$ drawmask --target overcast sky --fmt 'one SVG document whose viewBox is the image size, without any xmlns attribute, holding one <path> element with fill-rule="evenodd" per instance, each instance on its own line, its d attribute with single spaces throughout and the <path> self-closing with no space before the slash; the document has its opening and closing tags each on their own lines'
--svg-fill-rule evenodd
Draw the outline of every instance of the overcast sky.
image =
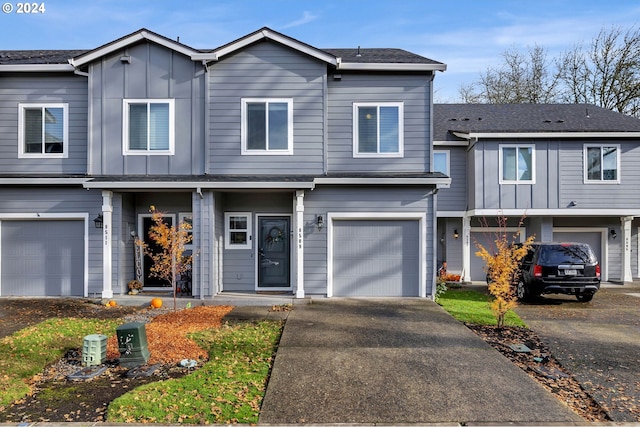
<svg viewBox="0 0 640 427">
<path fill-rule="evenodd" d="M 435 82 L 437 102 L 453 102 L 457 100 L 460 84 L 473 82 L 490 66 L 500 64 L 503 51 L 511 48 L 524 49 L 537 45 L 547 48 L 550 58 L 582 42 L 587 44 L 600 30 L 618 26 L 626 29 L 640 25 L 640 2 L 636 0 L 597 1 L 593 0 L 499 0 L 493 1 L 471 0 L 398 0 L 394 1 L 326 0 L 319 1 L 265 0 L 228 1 L 202 0 L 191 1 L 147 0 L 50 0 L 37 3 L 39 13 L 19 13 L 20 2 L 3 2 L 0 17 L 0 50 L 45 49 L 92 49 L 142 28 L 146 28 L 195 48 L 214 48 L 227 43 L 265 26 L 319 48 L 391 47 L 404 49 L 447 64 L 447 72 L 437 74 Z"/>
</svg>

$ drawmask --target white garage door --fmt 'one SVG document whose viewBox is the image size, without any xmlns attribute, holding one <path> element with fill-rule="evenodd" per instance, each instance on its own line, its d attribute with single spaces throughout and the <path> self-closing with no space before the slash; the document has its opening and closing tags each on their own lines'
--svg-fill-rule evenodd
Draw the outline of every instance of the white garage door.
<svg viewBox="0 0 640 427">
<path fill-rule="evenodd" d="M 36 221 L 3 221 L 0 225 L 0 245 L 1 251 L 0 276 L 1 296 L 84 296 L 84 222 L 75 220 L 38 220 Z"/>
<path fill-rule="evenodd" d="M 346 297 L 359 296 L 392 296 L 396 297 L 419 296 L 420 266 L 419 253 L 420 236 L 418 220 L 335 220 L 333 224 L 333 295 Z"/>
</svg>

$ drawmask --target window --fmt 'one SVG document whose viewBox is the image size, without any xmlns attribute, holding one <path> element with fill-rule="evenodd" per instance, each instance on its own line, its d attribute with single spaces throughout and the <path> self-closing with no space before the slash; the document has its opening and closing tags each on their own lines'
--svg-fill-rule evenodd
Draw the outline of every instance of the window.
<svg viewBox="0 0 640 427">
<path fill-rule="evenodd" d="M 293 154 L 293 99 L 243 99 L 241 109 L 242 133 L 242 154 L 263 154 L 268 155 Z"/>
<path fill-rule="evenodd" d="M 499 150 L 500 176 L 500 183 L 520 183 L 531 184 L 535 183 L 535 151 L 533 145 L 501 145 Z"/>
<path fill-rule="evenodd" d="M 353 132 L 354 146 L 353 157 L 403 157 L 403 103 L 355 103 L 353 112 L 354 122 Z"/>
<path fill-rule="evenodd" d="M 165 155 L 174 153 L 174 100 L 132 100 L 126 99 L 124 103 L 123 138 L 125 155 Z"/>
<path fill-rule="evenodd" d="M 434 150 L 433 155 L 434 160 L 433 161 L 433 169 L 432 167 L 433 172 L 440 172 L 448 176 L 450 175 L 449 170 L 450 170 L 449 165 L 449 150 Z"/>
<path fill-rule="evenodd" d="M 19 104 L 19 145 L 18 154 L 19 158 L 66 158 L 68 154 L 68 104 Z"/>
<path fill-rule="evenodd" d="M 251 249 L 251 213 L 233 212 L 227 212 L 225 215 L 225 249 Z"/>
<path fill-rule="evenodd" d="M 616 183 L 620 182 L 619 171 L 619 154 L 620 150 L 618 146 L 585 145 L 584 150 L 584 160 L 585 182 L 593 183 L 596 182 L 612 182 Z"/>
</svg>

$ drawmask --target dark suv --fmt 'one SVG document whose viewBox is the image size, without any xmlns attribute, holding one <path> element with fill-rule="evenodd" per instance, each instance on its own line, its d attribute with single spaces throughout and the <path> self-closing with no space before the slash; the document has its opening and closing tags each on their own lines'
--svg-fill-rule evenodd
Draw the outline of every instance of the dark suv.
<svg viewBox="0 0 640 427">
<path fill-rule="evenodd" d="M 516 294 L 519 300 L 527 300 L 542 294 L 562 294 L 575 295 L 579 302 L 590 302 L 600 287 L 600 265 L 591 247 L 585 243 L 553 243 L 534 243 L 526 256 L 522 259 L 519 277 L 516 286 Z"/>
</svg>

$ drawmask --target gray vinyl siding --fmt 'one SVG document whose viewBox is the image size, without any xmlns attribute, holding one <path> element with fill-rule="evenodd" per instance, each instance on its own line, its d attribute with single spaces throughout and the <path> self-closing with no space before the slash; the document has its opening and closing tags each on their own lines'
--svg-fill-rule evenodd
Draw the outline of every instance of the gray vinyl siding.
<svg viewBox="0 0 640 427">
<path fill-rule="evenodd" d="M 467 207 L 467 158 L 466 147 L 438 147 L 438 150 L 449 150 L 449 175 L 452 181 L 450 187 L 440 189 L 437 195 L 437 209 L 440 211 L 464 211 Z"/>
<path fill-rule="evenodd" d="M 218 213 L 217 200 L 214 193 L 210 191 L 204 191 L 201 198 L 196 192 L 192 193 L 193 217 L 193 239 L 192 243 L 193 251 L 192 278 L 192 287 L 193 295 L 201 298 L 211 296 L 217 293 L 217 286 L 216 274 L 218 250 L 218 236 L 215 234 L 213 226 Z"/>
<path fill-rule="evenodd" d="M 94 175 L 168 175 L 183 175 L 200 174 L 204 172 L 204 145 L 205 73 L 201 65 L 178 53 L 152 43 L 140 43 L 113 54 L 91 64 L 89 81 L 91 134 L 89 155 L 90 161 L 90 173 Z M 123 155 L 123 99 L 175 99 L 175 153 L 171 155 Z M 131 56 L 131 63 L 122 63 L 119 58 L 124 55 Z"/>
<path fill-rule="evenodd" d="M 325 226 L 319 230 L 315 227 L 317 215 L 322 215 L 326 218 L 327 212 L 415 212 L 426 213 L 427 242 L 433 242 L 433 199 L 424 188 L 372 187 L 356 187 L 320 186 L 305 194 L 304 231 L 305 242 L 304 265 L 304 281 L 305 293 L 312 294 L 327 294 L 327 231 Z M 427 295 L 431 292 L 429 279 L 433 274 L 431 262 L 427 262 Z M 433 244 L 427 243 L 425 255 L 427 260 L 431 260 L 435 256 L 433 252 L 434 248 Z"/>
<path fill-rule="evenodd" d="M 256 287 L 256 241 L 258 233 L 257 228 L 257 215 L 264 214 L 281 214 L 292 215 L 293 193 L 284 192 L 282 193 L 224 193 L 222 198 L 223 214 L 217 221 L 224 223 L 224 212 L 247 212 L 252 214 L 252 249 L 224 249 L 223 260 L 223 287 L 224 291 L 247 292 L 254 292 Z"/>
<path fill-rule="evenodd" d="M 82 174 L 87 172 L 87 78 L 71 74 L 61 73 L 50 74 L 36 73 L 9 74 L 0 74 L 0 170 L 4 174 L 14 174 L 22 176 L 33 174 Z M 68 103 L 68 131 L 69 141 L 65 148 L 68 154 L 68 158 L 18 158 L 18 141 L 19 131 L 18 127 L 19 103 Z"/>
<path fill-rule="evenodd" d="M 428 172 L 431 146 L 430 123 L 430 80 L 428 76 L 415 74 L 397 75 L 368 73 L 364 74 L 341 73 L 341 80 L 328 80 L 329 101 L 328 108 L 328 172 Z M 402 102 L 404 107 L 404 156 L 400 158 L 353 158 L 353 104 L 361 102 Z"/>
<path fill-rule="evenodd" d="M 135 271 L 135 264 L 134 237 L 130 235 L 132 231 L 137 231 L 137 220 L 135 215 L 134 196 L 130 193 L 114 193 L 113 198 L 113 218 L 114 228 L 113 233 L 114 249 L 117 255 L 113 257 L 112 262 L 117 264 L 117 268 L 113 276 L 114 279 L 113 288 L 114 293 L 119 293 L 123 294 L 128 292 L 127 283 L 136 278 Z M 116 234 L 116 225 L 119 232 Z"/>
<path fill-rule="evenodd" d="M 213 174 L 310 174 L 323 172 L 324 154 L 326 79 L 326 64 L 273 42 L 261 42 L 209 66 L 209 140 L 207 144 L 208 161 L 207 172 Z M 293 155 L 241 155 L 241 102 L 242 98 L 285 98 L 293 100 Z"/>
</svg>

